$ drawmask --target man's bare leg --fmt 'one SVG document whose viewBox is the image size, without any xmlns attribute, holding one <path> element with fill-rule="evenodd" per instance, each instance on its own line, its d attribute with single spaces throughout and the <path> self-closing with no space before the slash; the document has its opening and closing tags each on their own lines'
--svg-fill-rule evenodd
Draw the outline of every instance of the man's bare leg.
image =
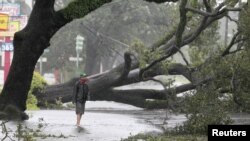
<svg viewBox="0 0 250 141">
<path fill-rule="evenodd" d="M 75 125 L 80 126 L 81 114 L 77 114 L 77 124 Z"/>
</svg>

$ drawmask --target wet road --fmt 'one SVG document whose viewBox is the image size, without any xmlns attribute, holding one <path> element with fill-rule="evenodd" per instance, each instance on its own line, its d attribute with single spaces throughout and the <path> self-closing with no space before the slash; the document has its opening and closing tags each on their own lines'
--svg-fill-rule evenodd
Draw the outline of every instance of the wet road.
<svg viewBox="0 0 250 141">
<path fill-rule="evenodd" d="M 74 110 L 49 110 L 29 111 L 26 112 L 30 115 L 30 120 L 22 122 L 22 125 L 34 130 L 38 129 L 39 124 L 43 126 L 41 129 L 44 134 L 48 135 L 52 135 L 61 136 L 59 135 L 70 136 L 67 138 L 49 138 L 43 139 L 41 138 L 37 140 L 46 141 L 78 141 L 82 140 L 87 141 L 118 141 L 131 135 L 135 135 L 139 133 L 153 132 L 160 133 L 161 129 L 157 127 L 152 125 L 144 119 L 139 117 L 132 113 L 139 113 L 144 111 L 142 109 L 127 105 L 116 103 L 112 103 L 101 102 L 97 103 L 87 103 L 87 111 L 83 117 L 81 125 L 82 125 L 83 129 L 80 133 L 78 129 L 75 125 L 76 121 L 76 118 Z M 12 135 L 16 129 L 18 122 L 10 122 L 5 124 Z M 0 133 L 0 139 L 4 135 Z"/>
<path fill-rule="evenodd" d="M 75 124 L 76 117 L 74 110 L 50 110 L 28 111 L 30 118 L 29 120 L 22 123 L 22 125 L 35 130 L 38 129 L 39 124 L 43 126 L 41 129 L 42 133 L 49 135 L 54 135 L 59 136 L 61 135 L 68 136 L 68 138 L 56 138 L 52 137 L 44 139 L 41 138 L 37 141 L 119 141 L 123 138 L 126 138 L 131 135 L 135 135 L 139 133 L 162 133 L 162 127 L 167 128 L 172 128 L 180 124 L 186 120 L 185 114 L 180 114 L 176 115 L 167 113 L 165 110 L 146 110 L 128 105 L 112 102 L 91 102 L 86 104 L 86 112 L 82 120 L 82 125 L 83 129 L 80 133 Z M 231 116 L 236 124 L 250 124 L 250 114 L 235 114 Z M 13 134 L 17 126 L 17 122 L 10 122 L 6 124 L 9 131 L 11 131 L 10 134 Z M 0 139 L 4 136 L 0 131 Z M 165 118 L 167 114 L 168 118 Z"/>
</svg>

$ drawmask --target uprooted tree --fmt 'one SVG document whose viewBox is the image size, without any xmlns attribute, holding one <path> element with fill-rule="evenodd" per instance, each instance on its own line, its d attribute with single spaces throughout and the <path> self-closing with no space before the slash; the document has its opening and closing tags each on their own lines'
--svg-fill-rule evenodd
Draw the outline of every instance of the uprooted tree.
<svg viewBox="0 0 250 141">
<path fill-rule="evenodd" d="M 125 60 L 123 64 L 107 72 L 89 77 L 90 81 L 89 84 L 91 92 L 91 100 L 111 100 L 130 104 L 141 107 L 145 107 L 145 99 L 165 99 L 172 93 L 178 94 L 190 90 L 195 89 L 213 80 L 216 76 L 220 74 L 219 72 L 206 72 L 206 76 L 201 76 L 201 73 L 206 69 L 210 70 L 213 69 L 211 65 L 215 62 L 219 62 L 221 58 L 225 58 L 232 54 L 241 52 L 244 45 L 244 40 L 246 40 L 240 32 L 237 32 L 230 43 L 225 47 L 220 47 L 223 49 L 215 49 L 218 53 L 208 56 L 204 56 L 202 63 L 195 65 L 191 65 L 180 50 L 184 46 L 193 42 L 207 29 L 214 23 L 223 17 L 227 17 L 231 19 L 228 14 L 229 11 L 240 11 L 241 7 L 234 8 L 237 2 L 238 1 L 224 2 L 216 6 L 212 6 L 215 1 L 204 1 L 197 9 L 190 7 L 190 3 L 186 1 L 180 1 L 180 19 L 178 27 L 158 42 L 149 47 L 150 52 L 163 52 L 159 58 L 149 58 L 147 62 L 148 66 L 141 67 L 141 62 L 133 58 L 131 62 L 126 60 L 132 56 L 128 55 L 123 56 Z M 157 80 L 153 79 L 153 77 L 158 75 L 182 75 L 188 79 L 191 83 L 173 88 L 161 90 L 144 90 L 140 89 L 124 90 L 113 89 L 114 87 L 126 85 L 149 80 L 153 80 L 162 83 Z M 38 94 L 39 99 L 43 99 L 42 101 L 54 102 L 57 99 L 61 98 L 62 102 L 69 102 L 71 99 L 72 88 L 77 78 L 76 78 L 64 84 L 57 85 L 48 87 L 43 94 Z M 165 69 L 162 65 L 162 62 L 177 53 L 180 53 L 185 61 L 186 65 L 175 63 L 169 63 Z M 200 20 L 193 30 L 188 30 L 188 23 L 193 19 L 187 14 L 192 13 L 194 16 L 198 14 Z M 231 88 L 224 86 L 218 86 L 218 88 L 222 93 L 231 92 Z M 232 48 L 239 43 L 237 49 Z M 124 72 L 129 74 L 124 78 Z M 228 79 L 232 76 L 229 74 Z"/>
<path fill-rule="evenodd" d="M 244 41 L 247 39 L 240 30 L 236 33 L 227 47 L 222 48 L 218 54 L 207 56 L 205 60 L 200 64 L 195 66 L 191 66 L 180 49 L 185 46 L 191 43 L 198 38 L 200 34 L 215 22 L 224 17 L 234 20 L 228 14 L 229 11 L 240 11 L 243 7 L 237 6 L 238 0 L 225 1 L 217 5 L 213 5 L 214 0 L 205 0 L 196 7 L 192 7 L 191 1 L 183 0 L 146 0 L 146 1 L 159 3 L 168 2 L 179 2 L 179 23 L 175 30 L 174 30 L 158 42 L 149 47 L 151 52 L 160 51 L 161 55 L 156 59 L 149 59 L 146 66 L 141 67 L 140 62 L 130 53 L 124 53 L 124 63 L 111 70 L 101 74 L 89 76 L 89 84 L 92 100 L 110 100 L 127 103 L 138 106 L 144 107 L 145 99 L 166 99 L 167 95 L 174 92 L 179 93 L 202 87 L 211 81 L 216 79 L 218 72 L 207 72 L 206 75 L 201 75 L 201 72 L 213 62 L 218 62 L 222 59 L 233 54 L 241 53 L 245 46 Z M 58 11 L 54 11 L 54 0 L 36 0 L 34 7 L 27 25 L 23 30 L 16 33 L 14 37 L 14 57 L 9 74 L 0 97 L 0 110 L 5 111 L 11 105 L 23 113 L 26 109 L 26 100 L 36 62 L 43 52 L 49 45 L 50 38 L 61 28 L 66 24 L 70 22 L 74 19 L 83 17 L 90 12 L 111 1 L 112 0 L 77 0 L 71 3 L 65 8 Z M 187 78 L 191 83 L 173 88 L 161 90 L 116 90 L 111 88 L 143 81 L 150 80 L 158 81 L 152 77 L 163 74 L 172 75 L 180 74 Z M 76 77 L 69 82 L 62 84 L 48 87 L 43 94 L 37 94 L 38 98 L 53 103 L 56 99 L 61 98 L 63 102 L 67 102 L 71 100 L 71 94 L 74 83 L 75 85 Z M 238 83 L 236 69 L 234 74 L 230 73 L 226 77 L 233 83 L 226 86 L 219 85 L 215 90 L 224 93 L 229 92 L 234 93 L 238 88 L 233 84 Z M 170 63 L 166 69 L 161 66 L 163 61 L 168 59 L 176 53 L 180 53 L 187 64 L 185 65 L 174 63 Z M 193 20 L 191 15 L 198 15 L 200 20 L 194 29 L 190 30 L 187 26 L 189 22 Z M 239 46 L 235 49 L 234 47 L 235 43 Z M 21 113 L 21 116 L 26 114 Z"/>
</svg>

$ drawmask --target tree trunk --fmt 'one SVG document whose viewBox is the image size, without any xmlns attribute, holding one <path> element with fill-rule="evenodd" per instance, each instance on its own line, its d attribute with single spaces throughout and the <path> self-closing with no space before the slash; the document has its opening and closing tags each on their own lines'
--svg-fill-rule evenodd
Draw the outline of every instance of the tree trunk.
<svg viewBox="0 0 250 141">
<path fill-rule="evenodd" d="M 25 44 L 25 42 L 30 42 L 27 40 L 32 40 L 32 38 L 28 39 L 28 37 L 21 42 L 23 43 L 17 44 L 15 46 L 15 52 L 10 70 L 1 95 L 1 105 L 0 109 L 4 109 L 4 107 L 8 104 L 14 105 L 19 108 L 19 110 L 23 111 L 26 110 L 26 101 L 32 78 L 35 65 L 41 53 L 38 53 L 34 54 L 31 49 L 32 45 L 28 45 L 24 48 L 21 44 Z"/>
<path fill-rule="evenodd" d="M 137 69 L 130 71 L 129 66 L 129 61 L 131 64 L 131 60 L 126 59 L 126 54 L 125 57 L 125 63 L 120 65 L 115 68 L 111 70 L 97 75 L 93 75 L 88 77 L 90 81 L 88 85 L 89 85 L 91 93 L 91 100 L 107 100 L 125 103 L 140 107 L 146 107 L 145 100 L 148 99 L 157 99 L 166 100 L 167 96 L 173 93 L 177 94 L 183 92 L 194 89 L 195 85 L 191 84 L 187 84 L 182 86 L 165 90 L 142 90 L 144 89 L 121 90 L 113 89 L 113 87 L 126 85 L 139 82 L 140 81 L 139 76 L 139 69 Z M 50 86 L 46 88 L 44 93 L 40 93 L 36 94 L 39 101 L 39 105 L 43 107 L 45 100 L 49 103 L 54 103 L 60 99 L 64 103 L 72 101 L 72 94 L 74 85 L 78 78 L 75 78 L 70 81 L 66 83 L 58 85 Z M 159 75 L 167 74 L 171 75 L 182 75 L 190 79 L 191 79 L 191 73 L 188 68 L 181 64 L 172 64 L 167 71 L 164 71 L 164 68 L 157 67 L 145 73 L 145 77 L 153 77 Z M 138 63 L 135 61 L 131 65 L 132 70 L 133 69 L 138 67 Z M 130 73 L 126 76 L 123 72 Z M 125 77 L 120 77 L 123 75 Z"/>
<path fill-rule="evenodd" d="M 110 71 L 106 72 L 102 74 L 90 76 L 89 79 L 88 85 L 89 87 L 90 93 L 97 93 L 98 96 L 100 92 L 104 91 L 114 86 L 121 84 L 122 81 L 126 78 L 129 73 L 132 66 L 132 61 L 129 53 L 125 53 L 124 57 L 125 61 L 125 62 L 114 69 Z M 64 84 L 57 85 L 48 87 L 45 91 L 45 93 L 40 93 L 36 94 L 37 98 L 41 101 L 53 102 L 54 101 L 58 99 L 62 98 L 63 101 L 68 102 L 71 100 L 71 96 L 73 88 L 75 84 L 78 79 L 76 78 L 75 78 Z"/>
<path fill-rule="evenodd" d="M 23 30 L 16 33 L 14 37 L 14 55 L 12 63 L 7 80 L 4 85 L 2 92 L 0 96 L 0 111 L 4 111 L 6 114 L 15 114 L 10 112 L 8 113 L 6 112 L 6 108 L 10 106 L 15 107 L 16 111 L 23 112 L 26 110 L 26 103 L 28 92 L 30 88 L 31 83 L 34 69 L 37 61 L 45 49 L 49 46 L 49 42 L 51 38 L 62 26 L 76 18 L 82 17 L 104 4 L 109 2 L 112 0 L 83 1 L 79 0 L 75 1 L 70 4 L 66 8 L 56 12 L 54 10 L 54 4 L 55 0 L 36 0 L 36 1 L 29 19 L 27 26 Z"/>
<path fill-rule="evenodd" d="M 15 33 L 14 40 L 14 55 L 9 74 L 5 83 L 3 89 L 2 93 L 0 97 L 1 104 L 0 106 L 0 110 L 2 110 L 8 105 L 12 105 L 16 107 L 21 111 L 26 110 L 26 101 L 32 78 L 34 69 L 37 61 L 45 48 L 49 45 L 49 41 L 51 37 L 54 34 L 56 27 L 52 25 L 55 24 L 56 19 L 52 19 L 53 14 L 53 10 L 49 9 L 50 5 L 54 3 L 53 1 L 47 2 L 41 1 L 43 0 L 38 0 L 35 5 L 29 20 L 28 24 L 22 31 Z"/>
</svg>

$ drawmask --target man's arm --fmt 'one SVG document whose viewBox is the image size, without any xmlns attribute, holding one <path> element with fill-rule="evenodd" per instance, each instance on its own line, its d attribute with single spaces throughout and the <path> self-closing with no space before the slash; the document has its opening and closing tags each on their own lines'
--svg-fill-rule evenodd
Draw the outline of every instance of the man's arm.
<svg viewBox="0 0 250 141">
<path fill-rule="evenodd" d="M 77 91 L 77 83 L 74 85 L 72 99 L 72 103 L 76 103 L 76 99 Z"/>
<path fill-rule="evenodd" d="M 88 85 L 86 83 L 86 89 L 87 99 L 85 100 L 90 100 L 90 94 Z"/>
</svg>

